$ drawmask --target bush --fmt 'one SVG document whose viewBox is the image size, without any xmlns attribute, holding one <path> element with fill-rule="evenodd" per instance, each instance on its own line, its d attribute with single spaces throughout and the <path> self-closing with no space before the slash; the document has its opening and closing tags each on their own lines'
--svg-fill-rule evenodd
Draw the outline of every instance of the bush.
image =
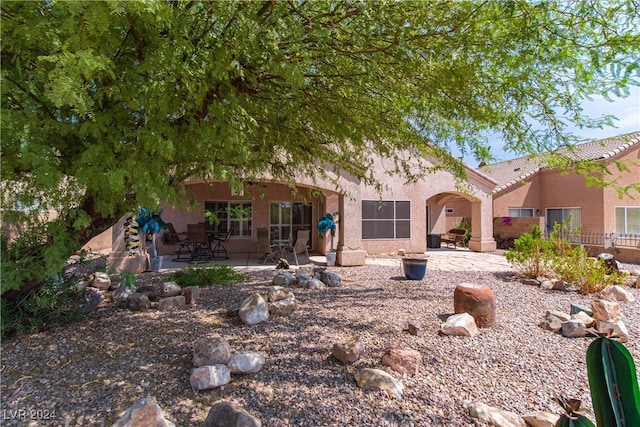
<svg viewBox="0 0 640 427">
<path fill-rule="evenodd" d="M 11 300 L 1 297 L 1 320 L 0 335 L 3 337 L 35 332 L 56 324 L 65 324 L 80 320 L 83 318 L 80 308 L 82 301 L 77 289 L 75 280 L 65 276 L 60 276 L 56 278 L 49 278 L 42 281 L 37 286 L 18 298 Z"/>
<path fill-rule="evenodd" d="M 551 261 L 553 257 L 554 249 L 553 243 L 543 238 L 542 232 L 538 226 L 534 225 L 532 233 L 526 233 L 514 241 L 514 248 L 505 253 L 507 260 L 512 263 L 523 277 L 532 278 L 542 277 L 549 274 L 551 270 Z"/>
<path fill-rule="evenodd" d="M 627 273 L 617 273 L 609 274 L 603 260 L 589 257 L 584 246 L 574 246 L 563 237 L 567 232 L 568 227 L 564 224 L 556 225 L 549 239 L 543 239 L 540 228 L 535 225 L 531 234 L 527 233 L 514 241 L 514 248 L 505 254 L 507 260 L 511 262 L 523 277 L 531 278 L 544 277 L 555 277 L 566 282 L 583 293 L 594 293 L 603 290 L 606 286 L 622 282 Z"/>
<path fill-rule="evenodd" d="M 236 272 L 231 266 L 225 265 L 217 265 L 210 267 L 196 267 L 190 266 L 185 269 L 172 274 L 171 279 L 177 283 L 180 287 L 199 286 L 224 285 L 237 283 L 247 279 L 249 277 L 245 274 Z"/>
<path fill-rule="evenodd" d="M 584 247 L 577 246 L 567 252 L 563 252 L 562 256 L 556 256 L 553 261 L 553 270 L 557 276 L 583 293 L 596 293 L 601 291 L 609 285 L 620 283 L 626 274 L 622 273 L 616 273 L 610 274 L 603 260 L 589 257 Z"/>
</svg>

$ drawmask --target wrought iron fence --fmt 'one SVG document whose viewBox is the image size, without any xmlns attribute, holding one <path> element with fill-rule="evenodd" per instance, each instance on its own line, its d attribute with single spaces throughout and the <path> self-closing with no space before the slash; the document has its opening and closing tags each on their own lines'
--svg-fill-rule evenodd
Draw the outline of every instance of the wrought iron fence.
<svg viewBox="0 0 640 427">
<path fill-rule="evenodd" d="M 561 233 L 562 238 L 567 241 L 572 243 L 579 244 L 599 246 L 604 246 L 604 248 L 615 247 L 636 248 L 640 248 L 640 234 L 630 233 L 604 233 L 582 232 L 578 233 L 572 232 L 568 232 L 564 233 Z"/>
</svg>

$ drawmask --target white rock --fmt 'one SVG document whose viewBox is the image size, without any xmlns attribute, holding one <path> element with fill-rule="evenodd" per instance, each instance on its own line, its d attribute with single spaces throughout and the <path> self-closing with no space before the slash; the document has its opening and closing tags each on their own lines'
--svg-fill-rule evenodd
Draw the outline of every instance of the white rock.
<svg viewBox="0 0 640 427">
<path fill-rule="evenodd" d="M 244 300 L 241 305 L 238 313 L 241 320 L 246 324 L 251 325 L 259 323 L 268 319 L 269 317 L 269 313 L 268 304 L 265 298 L 261 294 L 256 293 Z"/>
<path fill-rule="evenodd" d="M 603 300 L 598 299 L 592 301 L 591 305 L 593 317 L 596 321 L 613 322 L 617 322 L 621 320 L 620 313 L 620 307 L 618 303 L 613 301 Z"/>
<path fill-rule="evenodd" d="M 260 372 L 265 363 L 265 358 L 262 353 L 253 351 L 238 353 L 232 355 L 227 365 L 232 375 L 233 374 L 247 374 Z"/>
<path fill-rule="evenodd" d="M 476 335 L 479 332 L 474 319 L 469 313 L 461 313 L 450 316 L 440 327 L 440 332 L 446 335 L 468 336 L 471 337 Z"/>
<path fill-rule="evenodd" d="M 594 322 L 594 319 L 586 313 L 584 311 L 580 311 L 580 312 L 571 315 L 571 319 L 574 319 L 582 321 L 584 323 L 585 327 L 589 328 L 593 326 Z"/>
<path fill-rule="evenodd" d="M 604 334 L 608 334 L 617 339 L 621 342 L 627 342 L 629 338 L 629 334 L 626 326 L 623 321 L 612 322 L 608 322 L 604 321 L 596 320 L 596 328 L 599 333 Z"/>
<path fill-rule="evenodd" d="M 192 371 L 190 377 L 190 383 L 193 389 L 198 390 L 204 390 L 216 388 L 224 385 L 230 382 L 231 378 L 230 371 L 226 365 L 218 364 L 217 365 L 196 367 Z"/>
<path fill-rule="evenodd" d="M 635 297 L 630 292 L 623 288 L 619 286 L 608 286 L 599 294 L 600 298 L 611 301 L 626 302 L 631 302 L 635 301 Z"/>
</svg>

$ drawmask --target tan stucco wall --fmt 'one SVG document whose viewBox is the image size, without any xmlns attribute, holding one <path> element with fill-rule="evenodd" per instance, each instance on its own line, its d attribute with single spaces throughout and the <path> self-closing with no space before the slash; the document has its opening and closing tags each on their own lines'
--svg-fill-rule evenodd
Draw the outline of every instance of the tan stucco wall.
<svg viewBox="0 0 640 427">
<path fill-rule="evenodd" d="M 547 208 L 581 208 L 581 220 L 583 233 L 609 233 L 615 229 L 615 206 L 640 206 L 640 196 L 635 192 L 635 200 L 629 195 L 624 195 L 621 199 L 615 188 L 608 188 L 588 187 L 584 176 L 573 173 L 565 174 L 557 170 L 543 170 L 524 182 L 516 184 L 498 193 L 494 198 L 494 213 L 495 217 L 508 216 L 508 207 L 517 207 L 532 208 L 539 212 L 539 216 L 545 216 Z M 640 182 L 640 146 L 626 152 L 615 159 L 624 163 L 630 170 L 626 172 L 617 173 L 615 165 L 609 163 L 611 172 L 615 174 L 607 179 L 616 178 L 616 185 L 623 186 Z"/>
</svg>

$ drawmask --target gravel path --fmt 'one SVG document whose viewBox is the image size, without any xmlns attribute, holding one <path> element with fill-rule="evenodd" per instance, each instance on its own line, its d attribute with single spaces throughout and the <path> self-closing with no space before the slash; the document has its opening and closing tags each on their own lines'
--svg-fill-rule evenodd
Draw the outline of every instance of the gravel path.
<svg viewBox="0 0 640 427">
<path fill-rule="evenodd" d="M 266 292 L 275 273 L 271 271 L 251 273 L 250 280 L 237 285 L 202 289 L 199 304 L 184 311 L 135 313 L 105 304 L 81 323 L 2 342 L 2 426 L 111 426 L 139 397 L 154 395 L 167 417 L 178 426 L 201 426 L 212 404 L 221 399 L 232 400 L 262 420 L 264 426 L 475 426 L 464 407 L 475 400 L 522 414 L 543 410 L 560 413 L 553 397 L 560 395 L 582 399 L 584 408 L 591 409 L 584 354 L 591 338 L 564 338 L 536 326 L 548 308 L 568 312 L 571 303 L 589 304 L 592 297 L 572 293 L 544 290 L 522 284 L 510 273 L 428 271 L 424 281 L 408 281 L 399 276 L 398 268 L 376 265 L 372 266 L 330 269 L 343 276 L 344 286 L 320 291 L 294 289 L 300 307 L 286 321 L 267 321 L 250 327 L 226 316 L 226 308 L 255 292 Z M 237 351 L 258 350 L 268 359 L 261 373 L 232 377 L 232 382 L 217 390 L 194 392 L 189 385 L 193 340 L 211 334 L 219 334 Z M 496 328 L 484 329 L 474 338 L 439 336 L 439 326 L 453 311 L 453 292 L 456 285 L 465 281 L 491 286 L 497 297 Z M 419 375 L 401 378 L 406 390 L 399 401 L 378 392 L 358 389 L 352 375 L 364 367 L 382 368 L 397 378 L 401 376 L 380 364 L 383 350 L 390 345 L 407 346 L 423 354 Z M 622 305 L 630 335 L 628 346 L 637 364 L 640 360 L 640 289 L 630 289 L 637 301 Z M 366 347 L 363 357 L 353 365 L 342 364 L 331 357 L 332 344 L 352 334 L 360 335 Z M 416 337 L 405 331 L 408 320 L 419 320 L 425 333 Z M 26 410 L 26 418 L 10 420 L 17 410 Z M 50 414 L 50 420 L 24 419 L 37 415 Z M 148 272 L 144 280 L 162 280 Z"/>
</svg>

